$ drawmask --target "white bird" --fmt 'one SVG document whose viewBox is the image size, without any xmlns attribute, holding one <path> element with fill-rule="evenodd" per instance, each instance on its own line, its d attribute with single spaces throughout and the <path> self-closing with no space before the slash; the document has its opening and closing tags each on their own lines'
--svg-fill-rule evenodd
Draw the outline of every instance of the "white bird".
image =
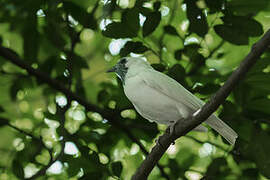
<svg viewBox="0 0 270 180">
<path fill-rule="evenodd" d="M 176 81 L 168 76 L 153 69 L 149 63 L 141 58 L 136 57 L 127 57 L 122 59 L 111 69 L 107 72 L 115 72 L 122 82 L 125 94 L 132 103 L 139 114 L 146 119 L 152 122 L 153 121 L 157 123 L 165 124 L 171 127 L 175 125 L 178 120 L 184 120 L 201 108 L 204 104 L 204 102 L 192 94 Z M 207 124 L 227 140 L 230 144 L 234 145 L 238 136 L 236 132 L 220 119 L 216 115 L 212 114 L 205 122 Z M 197 130 L 206 130 L 208 129 L 201 125 L 195 128 Z"/>
</svg>

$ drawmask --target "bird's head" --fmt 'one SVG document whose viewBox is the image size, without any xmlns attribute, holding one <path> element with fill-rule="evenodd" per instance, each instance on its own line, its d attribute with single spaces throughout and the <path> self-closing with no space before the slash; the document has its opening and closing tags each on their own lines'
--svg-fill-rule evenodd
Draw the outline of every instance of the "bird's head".
<svg viewBox="0 0 270 180">
<path fill-rule="evenodd" d="M 149 63 L 143 59 L 138 57 L 124 57 L 119 60 L 117 64 L 107 71 L 108 72 L 115 72 L 117 75 L 121 80 L 123 83 L 125 80 L 125 78 L 128 71 L 138 71 L 142 68 L 151 67 Z"/>
</svg>

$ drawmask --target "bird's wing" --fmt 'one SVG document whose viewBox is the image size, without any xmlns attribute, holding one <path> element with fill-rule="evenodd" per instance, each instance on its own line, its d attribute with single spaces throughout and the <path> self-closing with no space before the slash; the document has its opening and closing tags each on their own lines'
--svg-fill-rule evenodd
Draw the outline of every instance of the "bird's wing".
<svg viewBox="0 0 270 180">
<path fill-rule="evenodd" d="M 141 73 L 140 72 L 140 77 L 142 77 L 144 82 L 149 86 L 157 90 L 176 101 L 187 106 L 188 107 L 194 110 L 196 110 L 203 106 L 204 102 L 202 101 L 187 90 L 180 84 L 176 81 L 168 76 L 164 74 L 154 70 L 149 70 Z"/>
</svg>

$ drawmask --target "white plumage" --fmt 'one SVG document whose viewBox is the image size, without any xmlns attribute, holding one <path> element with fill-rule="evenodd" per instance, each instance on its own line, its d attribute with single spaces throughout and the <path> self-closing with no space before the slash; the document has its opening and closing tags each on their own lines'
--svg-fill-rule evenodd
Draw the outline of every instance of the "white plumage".
<svg viewBox="0 0 270 180">
<path fill-rule="evenodd" d="M 149 63 L 140 58 L 126 58 L 124 63 L 122 58 L 121 65 L 116 65 L 114 70 L 121 78 L 123 82 L 124 91 L 129 100 L 130 100 L 139 114 L 150 121 L 151 121 L 172 126 L 179 120 L 186 118 L 203 106 L 204 102 L 202 101 L 187 90 L 180 84 L 178 82 L 164 74 L 157 71 L 152 68 Z M 232 146 L 235 142 L 237 137 L 237 133 L 215 115 L 211 115 L 205 122 L 227 140 Z M 125 72 L 123 74 L 119 73 L 119 68 L 125 68 Z M 205 127 L 200 126 L 196 129 L 204 130 Z"/>
</svg>

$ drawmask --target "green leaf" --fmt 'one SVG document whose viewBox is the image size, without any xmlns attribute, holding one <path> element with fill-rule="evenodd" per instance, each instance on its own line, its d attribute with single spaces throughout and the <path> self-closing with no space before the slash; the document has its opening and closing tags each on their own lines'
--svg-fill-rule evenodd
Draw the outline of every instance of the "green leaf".
<svg viewBox="0 0 270 180">
<path fill-rule="evenodd" d="M 123 57 L 127 56 L 128 54 L 132 52 L 134 53 L 141 54 L 148 50 L 149 49 L 145 46 L 144 46 L 142 42 L 136 42 L 128 41 L 120 51 L 120 56 Z"/>
<path fill-rule="evenodd" d="M 176 60 L 181 60 L 182 59 L 183 49 L 178 49 L 180 50 L 176 50 L 174 53 L 174 56 Z"/>
<path fill-rule="evenodd" d="M 82 8 L 74 3 L 72 2 L 64 2 L 64 8 L 67 12 L 71 14 L 71 16 L 75 19 L 81 24 L 85 27 L 88 28 L 93 29 L 93 30 L 97 29 L 97 22 L 93 15 L 93 14 L 87 12 L 86 9 Z"/>
<path fill-rule="evenodd" d="M 161 6 L 161 2 L 160 1 L 156 1 L 158 2 L 155 2 L 153 6 L 155 11 L 158 11 L 159 10 Z"/>
<path fill-rule="evenodd" d="M 254 87 L 254 88 L 266 91 L 269 91 L 270 87 L 270 73 L 266 73 L 260 72 L 258 73 L 248 74 L 247 78 L 245 79 L 245 83 L 246 83 L 252 87 Z"/>
<path fill-rule="evenodd" d="M 239 31 L 247 35 L 247 36 L 251 36 L 251 37 L 255 36 L 259 36 L 263 34 L 263 28 L 261 24 L 257 21 L 249 17 L 243 16 L 238 16 L 226 15 L 221 19 L 223 20 L 225 24 L 230 25 L 234 28 L 232 29 L 236 29 Z"/>
<path fill-rule="evenodd" d="M 224 21 L 224 25 L 218 25 L 214 26 L 214 29 L 217 34 L 222 38 L 227 41 L 234 44 L 240 45 L 244 45 L 248 44 L 248 37 L 259 36 L 263 34 L 263 29 L 261 24 L 257 21 L 249 17 L 241 16 L 235 16 L 227 14 L 221 19 Z"/>
<path fill-rule="evenodd" d="M 137 8 L 134 8 L 130 9 L 126 9 L 123 13 L 121 21 L 122 23 L 125 27 L 126 28 L 122 30 L 130 31 L 135 35 L 133 36 L 137 36 L 137 34 L 139 30 L 140 26 L 139 21 L 139 12 Z"/>
<path fill-rule="evenodd" d="M 142 7 L 145 2 L 145 0 L 136 0 L 135 5 L 137 8 L 144 8 Z"/>
<path fill-rule="evenodd" d="M 23 35 L 23 43 L 24 55 L 24 59 L 30 62 L 34 62 L 37 61 L 38 52 L 39 46 L 39 34 L 37 30 L 37 18 L 36 14 L 32 15 L 28 15 L 30 16 L 28 17 L 22 33 Z"/>
<path fill-rule="evenodd" d="M 270 99 L 264 98 L 259 98 L 261 99 L 256 99 L 248 102 L 248 104 L 246 104 L 246 108 L 248 108 L 250 110 L 254 110 L 260 112 L 267 113 L 265 114 L 270 114 L 269 108 L 270 106 Z"/>
<path fill-rule="evenodd" d="M 51 114 L 50 112 L 46 111 L 47 112 L 43 112 L 44 116 L 49 119 L 52 120 L 58 120 L 61 118 L 56 114 Z"/>
<path fill-rule="evenodd" d="M 59 24 L 57 24 L 54 22 L 48 22 L 44 28 L 46 38 L 57 48 L 61 50 L 62 50 L 67 42 L 66 41 L 65 31 L 62 31 L 62 30 Z"/>
<path fill-rule="evenodd" d="M 41 72 L 46 72 L 48 76 L 49 75 L 50 76 L 53 70 L 52 66 L 53 67 L 55 67 L 57 62 L 57 61 L 61 61 L 62 60 L 58 57 L 60 56 L 50 56 L 46 59 L 45 59 L 44 63 L 41 64 L 39 68 L 41 70 L 43 71 Z M 61 72 L 63 72 L 62 70 Z"/>
<path fill-rule="evenodd" d="M 115 176 L 120 177 L 123 169 L 123 166 L 121 162 L 119 161 L 115 162 L 114 161 L 111 165 L 112 172 Z"/>
<path fill-rule="evenodd" d="M 219 85 L 210 83 L 206 83 L 208 84 L 204 84 L 203 86 L 197 86 L 194 90 L 195 92 L 199 92 L 200 94 L 209 95 L 214 93 L 217 92 L 220 87 Z"/>
<path fill-rule="evenodd" d="M 168 70 L 168 75 L 180 83 L 183 83 L 184 82 L 185 74 L 185 70 L 180 64 L 176 64 Z"/>
<path fill-rule="evenodd" d="M 88 63 L 87 63 L 86 59 L 85 59 L 82 57 L 76 54 L 73 54 L 72 58 L 73 58 L 72 64 L 74 68 L 75 65 L 75 69 L 74 69 L 75 71 L 79 69 L 88 69 L 89 67 Z"/>
<path fill-rule="evenodd" d="M 151 123 L 138 114 L 136 116 L 136 121 L 135 123 L 133 119 L 131 123 L 135 124 L 133 125 L 135 126 L 142 127 L 140 128 L 134 128 L 134 132 L 138 138 L 148 142 L 152 142 L 152 140 L 156 137 L 159 132 L 156 123 Z"/>
<path fill-rule="evenodd" d="M 84 174 L 84 176 L 78 179 L 83 180 L 85 180 L 94 179 L 92 180 L 96 179 L 100 179 L 105 176 L 107 175 L 103 172 L 90 172 L 92 173 L 88 173 Z"/>
<path fill-rule="evenodd" d="M 81 97 L 85 98 L 86 96 L 86 92 L 85 88 L 83 84 L 82 72 L 81 71 L 77 71 L 75 78 L 76 82 L 75 80 L 76 88 L 75 92 L 78 94 L 80 94 Z"/>
<path fill-rule="evenodd" d="M 170 25 L 166 25 L 165 27 L 164 25 L 164 29 L 165 33 L 176 36 L 180 36 L 179 35 L 176 29 L 176 28 Z"/>
<path fill-rule="evenodd" d="M 270 144 L 269 140 L 270 138 L 269 134 L 258 128 L 254 128 L 254 133 L 249 145 L 250 150 L 249 148 L 250 155 L 257 165 L 257 167 L 260 171 L 266 178 L 270 178 L 270 160 L 269 156 L 270 148 Z"/>
<path fill-rule="evenodd" d="M 13 160 L 12 165 L 12 170 L 15 175 L 16 176 L 20 179 L 24 179 L 24 170 L 21 164 L 18 160 L 14 159 L 16 160 Z"/>
<path fill-rule="evenodd" d="M 262 73 L 263 70 L 270 64 L 270 60 L 269 56 L 267 56 L 264 58 L 259 59 L 256 63 L 251 69 L 248 73 L 247 76 L 247 78 L 246 79 L 253 76 L 254 74 L 258 73 Z"/>
<path fill-rule="evenodd" d="M 112 14 L 116 8 L 117 7 L 116 2 L 117 1 L 107 1 L 107 3 L 105 3 L 102 10 L 103 10 L 103 15 L 105 18 L 111 15 L 112 15 Z"/>
<path fill-rule="evenodd" d="M 202 37 L 203 37 L 207 34 L 208 30 L 208 26 L 207 21 L 205 15 L 202 11 L 202 10 L 197 7 L 196 0 L 185 0 L 185 2 L 187 6 L 187 17 L 190 23 L 189 26 L 189 31 L 192 32 L 193 32 Z"/>
<path fill-rule="evenodd" d="M 163 64 L 159 63 L 155 63 L 150 65 L 156 70 L 160 72 L 164 72 L 166 69 L 166 68 Z"/>
<path fill-rule="evenodd" d="M 5 112 L 4 108 L 0 105 L 0 113 Z"/>
<path fill-rule="evenodd" d="M 222 175 L 226 169 L 227 168 L 228 168 L 226 159 L 222 157 L 221 158 L 217 158 L 213 160 L 211 164 L 208 166 L 206 174 L 206 179 L 210 179 L 218 177 L 222 177 Z"/>
<path fill-rule="evenodd" d="M 180 166 L 178 162 L 174 159 L 169 159 L 169 161 L 168 165 L 172 173 L 171 172 L 171 177 L 172 175 L 174 179 L 176 179 L 180 176 L 184 176 L 184 169 L 182 168 L 180 168 Z"/>
<path fill-rule="evenodd" d="M 243 172 L 243 175 L 248 179 L 252 180 L 253 179 L 258 179 L 259 173 L 258 169 L 256 168 L 247 168 L 249 169 L 245 169 Z"/>
<path fill-rule="evenodd" d="M 105 107 L 107 105 L 111 97 L 109 93 L 104 89 L 102 90 L 98 93 L 98 97 L 97 98 L 98 102 L 104 105 Z"/>
<path fill-rule="evenodd" d="M 10 96 L 12 100 L 16 100 L 17 94 L 18 91 L 21 90 L 28 88 L 33 88 L 34 86 L 33 80 L 32 79 L 27 77 L 28 76 L 20 76 L 16 77 L 12 83 L 12 85 L 10 87 Z"/>
<path fill-rule="evenodd" d="M 198 56 L 198 50 L 202 47 L 198 44 L 187 44 L 189 45 L 185 45 L 183 51 L 182 49 L 182 53 L 183 53 L 191 59 L 195 59 L 196 56 Z"/>
<path fill-rule="evenodd" d="M 215 25 L 214 28 L 215 32 L 223 39 L 233 44 L 240 45 L 247 45 L 248 43 L 248 36 L 240 31 L 240 30 L 233 27 L 229 25 Z"/>
<path fill-rule="evenodd" d="M 146 16 L 146 19 L 143 25 L 143 37 L 145 37 L 149 35 L 156 29 L 159 24 L 161 20 L 161 13 L 158 11 L 156 11 L 151 13 Z"/>
<path fill-rule="evenodd" d="M 78 174 L 80 170 L 81 166 L 81 163 L 80 158 L 76 158 L 71 155 L 65 154 L 64 154 L 62 158 L 62 161 L 68 163 L 68 167 L 67 172 L 70 177 L 72 177 Z"/>
<path fill-rule="evenodd" d="M 236 13 L 234 14 L 246 15 L 250 14 L 254 14 L 254 15 L 260 11 L 269 11 L 270 7 L 270 1 L 268 0 L 261 0 L 257 1 L 251 0 L 234 0 L 232 1 L 228 1 L 227 4 L 227 8 L 234 12 Z"/>
<path fill-rule="evenodd" d="M 9 122 L 6 118 L 1 118 L 0 116 L 0 127 L 3 126 L 7 125 Z"/>
<path fill-rule="evenodd" d="M 260 173 L 267 178 L 270 178 L 270 157 L 269 159 L 270 144 L 269 139 L 270 137 L 268 132 L 266 132 L 256 125 L 255 127 L 253 127 L 252 135 L 248 142 L 241 139 L 237 142 L 235 149 L 238 152 L 233 157 L 239 160 L 237 161 L 250 160 L 256 163 L 256 168 L 258 168 Z"/>
<path fill-rule="evenodd" d="M 77 6 L 81 6 L 80 7 L 85 9 L 89 7 L 89 6 L 93 6 L 95 3 L 95 1 L 83 0 L 78 1 L 76 0 L 64 0 L 62 1 L 71 2 L 77 5 Z"/>
<path fill-rule="evenodd" d="M 137 9 L 135 8 L 131 9 L 128 9 L 123 12 L 121 22 L 113 22 L 107 25 L 105 30 L 102 31 L 102 34 L 107 37 L 112 38 L 129 38 L 136 37 L 138 33 L 139 29 L 139 14 Z"/>
<path fill-rule="evenodd" d="M 132 32 L 126 31 L 124 31 L 125 25 L 119 22 L 113 22 L 107 25 L 105 30 L 103 31 L 102 32 L 103 35 L 110 38 L 116 38 L 114 39 L 123 38 L 135 37 L 136 35 L 135 36 Z"/>
<path fill-rule="evenodd" d="M 205 2 L 207 6 L 210 10 L 210 12 L 211 14 L 217 12 L 221 11 L 222 9 L 223 4 L 224 6 L 224 0 L 213 0 L 215 1 L 211 0 L 205 0 Z"/>
<path fill-rule="evenodd" d="M 142 15 L 146 17 L 153 12 L 152 9 L 144 7 L 140 7 L 139 10 Z M 145 0 L 141 0 L 143 1 Z M 137 1 L 136 0 L 136 2 L 137 2 Z"/>
</svg>

